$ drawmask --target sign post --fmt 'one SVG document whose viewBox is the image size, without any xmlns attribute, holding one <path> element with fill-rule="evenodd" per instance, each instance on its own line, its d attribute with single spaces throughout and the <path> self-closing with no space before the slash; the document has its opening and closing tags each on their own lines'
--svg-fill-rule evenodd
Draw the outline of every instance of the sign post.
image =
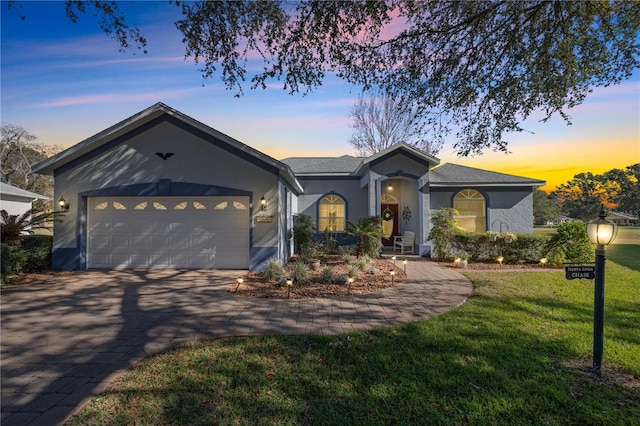
<svg viewBox="0 0 640 426">
<path fill-rule="evenodd" d="M 593 280 L 595 277 L 595 265 L 580 265 L 578 266 L 565 266 L 565 277 L 567 280 L 580 279 L 588 279 Z"/>
</svg>

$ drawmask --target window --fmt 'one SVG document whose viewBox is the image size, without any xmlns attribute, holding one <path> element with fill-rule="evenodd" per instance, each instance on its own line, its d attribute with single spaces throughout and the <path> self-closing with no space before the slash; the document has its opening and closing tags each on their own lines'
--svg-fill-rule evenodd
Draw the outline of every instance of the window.
<svg viewBox="0 0 640 426">
<path fill-rule="evenodd" d="M 469 189 L 465 189 L 455 195 L 453 206 L 457 213 L 454 217 L 458 226 L 462 229 L 469 232 L 486 232 L 486 205 L 484 196 L 475 190 Z"/>
<path fill-rule="evenodd" d="M 343 198 L 334 194 L 329 194 L 321 199 L 319 203 L 318 224 L 318 231 L 323 232 L 326 230 L 333 232 L 340 231 L 344 231 L 345 227 L 346 213 L 346 204 Z"/>
</svg>

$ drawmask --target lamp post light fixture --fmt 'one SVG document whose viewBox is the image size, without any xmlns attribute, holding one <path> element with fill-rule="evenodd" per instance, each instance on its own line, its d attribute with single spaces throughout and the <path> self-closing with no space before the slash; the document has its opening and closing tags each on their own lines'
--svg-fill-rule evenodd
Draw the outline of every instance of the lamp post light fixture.
<svg viewBox="0 0 640 426">
<path fill-rule="evenodd" d="M 392 262 L 393 261 L 394 266 L 395 268 L 395 263 L 397 258 L 395 255 L 391 257 Z"/>
<path fill-rule="evenodd" d="M 460 257 L 456 257 L 455 259 L 454 257 L 454 266 L 455 268 L 459 268 L 460 267 L 461 259 Z"/>
<path fill-rule="evenodd" d="M 613 242 L 617 234 L 617 225 L 607 220 L 603 205 L 601 208 L 599 215 L 599 219 L 587 224 L 587 234 L 590 241 L 596 245 L 595 256 L 595 276 L 594 299 L 594 320 L 593 343 L 593 369 L 595 373 L 601 374 L 603 358 L 604 306 L 605 261 L 605 246 Z"/>
<path fill-rule="evenodd" d="M 504 260 L 504 257 L 503 256 L 499 256 L 497 259 L 498 262 L 501 267 Z"/>
<path fill-rule="evenodd" d="M 544 257 L 539 260 L 539 264 L 543 267 L 545 267 L 547 262 L 547 258 Z"/>
<path fill-rule="evenodd" d="M 406 273 L 406 271 L 408 262 L 405 258 L 402 263 L 403 263 L 404 271 L 405 275 Z"/>
<path fill-rule="evenodd" d="M 391 270 L 390 272 L 389 270 L 391 277 L 392 285 L 394 285 L 394 282 L 395 270 Z"/>
<path fill-rule="evenodd" d="M 354 279 L 353 277 L 349 277 L 347 281 L 348 281 L 348 290 L 347 294 L 350 294 L 351 288 L 352 283 L 353 285 Z"/>
</svg>

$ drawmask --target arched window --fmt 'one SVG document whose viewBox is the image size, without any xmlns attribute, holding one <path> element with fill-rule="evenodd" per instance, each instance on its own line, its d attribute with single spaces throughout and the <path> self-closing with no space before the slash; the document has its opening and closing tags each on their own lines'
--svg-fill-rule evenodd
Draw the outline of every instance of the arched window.
<svg viewBox="0 0 640 426">
<path fill-rule="evenodd" d="M 458 212 L 454 217 L 458 226 L 462 229 L 469 232 L 486 232 L 486 205 L 484 196 L 475 190 L 470 189 L 466 189 L 457 193 L 454 198 L 453 208 Z"/>
<path fill-rule="evenodd" d="M 318 231 L 323 232 L 327 230 L 331 232 L 335 232 L 344 231 L 346 220 L 346 202 L 341 196 L 334 194 L 330 194 L 323 197 L 320 201 L 318 207 Z"/>
</svg>

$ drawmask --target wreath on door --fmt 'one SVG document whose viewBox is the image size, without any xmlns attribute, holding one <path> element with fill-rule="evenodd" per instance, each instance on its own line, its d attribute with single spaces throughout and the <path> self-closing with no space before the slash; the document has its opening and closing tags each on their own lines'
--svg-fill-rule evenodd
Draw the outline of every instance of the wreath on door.
<svg viewBox="0 0 640 426">
<path fill-rule="evenodd" d="M 385 221 L 389 221 L 393 219 L 394 218 L 394 214 L 392 210 L 388 208 L 386 208 L 383 213 L 382 215 L 382 219 Z"/>
</svg>

